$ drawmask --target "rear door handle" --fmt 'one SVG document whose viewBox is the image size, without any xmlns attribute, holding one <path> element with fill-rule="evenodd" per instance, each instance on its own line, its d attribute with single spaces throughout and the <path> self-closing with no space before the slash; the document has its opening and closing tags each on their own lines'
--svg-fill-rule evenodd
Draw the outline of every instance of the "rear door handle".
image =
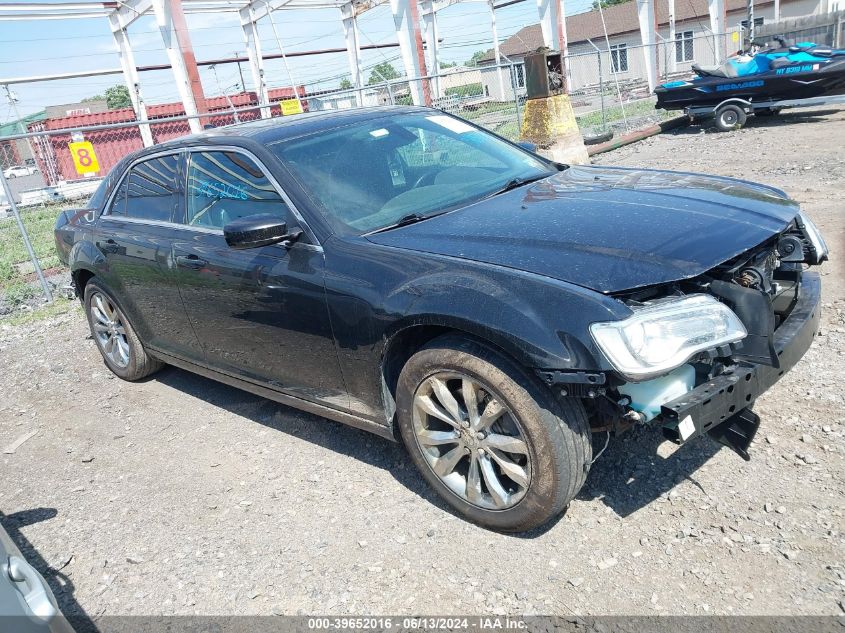
<svg viewBox="0 0 845 633">
<path fill-rule="evenodd" d="M 185 256 L 176 256 L 176 262 L 178 266 L 195 269 L 199 269 L 205 267 L 208 262 L 193 254 Z"/>
</svg>

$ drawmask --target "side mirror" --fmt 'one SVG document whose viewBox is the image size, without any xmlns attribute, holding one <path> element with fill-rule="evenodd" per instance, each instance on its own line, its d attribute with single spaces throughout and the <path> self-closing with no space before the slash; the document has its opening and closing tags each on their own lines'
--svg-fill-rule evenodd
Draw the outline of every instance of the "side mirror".
<svg viewBox="0 0 845 633">
<path fill-rule="evenodd" d="M 302 231 L 297 229 L 288 233 L 286 223 L 274 215 L 266 214 L 258 214 L 237 219 L 225 225 L 223 229 L 225 239 L 229 247 L 237 250 L 256 248 L 274 244 L 281 243 L 285 246 L 290 246 L 302 235 Z"/>
<path fill-rule="evenodd" d="M 526 141 L 520 141 L 516 143 L 520 147 L 530 152 L 536 153 L 537 149 L 537 145 Z"/>
</svg>

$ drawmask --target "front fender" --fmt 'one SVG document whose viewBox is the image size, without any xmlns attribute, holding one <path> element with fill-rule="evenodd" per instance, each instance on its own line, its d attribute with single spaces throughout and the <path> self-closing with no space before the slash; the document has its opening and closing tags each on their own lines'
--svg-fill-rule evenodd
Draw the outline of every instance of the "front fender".
<svg viewBox="0 0 845 633">
<path fill-rule="evenodd" d="M 402 318 L 393 323 L 386 333 L 387 340 L 406 328 L 421 325 L 441 326 L 465 332 L 492 343 L 529 368 L 550 368 L 562 370 L 601 370 L 609 368 L 592 341 L 588 326 L 595 321 L 617 320 L 628 315 L 630 311 L 618 301 L 580 287 L 531 274 L 493 266 L 479 265 L 479 270 L 440 270 L 415 279 L 396 289 L 388 299 L 388 305 L 395 302 L 404 306 Z"/>
</svg>

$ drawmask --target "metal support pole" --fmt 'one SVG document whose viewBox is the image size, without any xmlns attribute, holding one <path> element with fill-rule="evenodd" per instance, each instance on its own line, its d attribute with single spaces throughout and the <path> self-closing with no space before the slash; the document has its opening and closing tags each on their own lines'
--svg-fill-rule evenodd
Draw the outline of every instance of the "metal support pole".
<svg viewBox="0 0 845 633">
<path fill-rule="evenodd" d="M 571 73 L 568 46 L 568 33 L 566 25 L 566 12 L 564 0 L 559 0 L 558 12 L 559 30 L 562 71 L 562 73 L 565 78 L 564 87 L 566 93 L 570 93 L 571 77 Z"/>
<path fill-rule="evenodd" d="M 668 33 L 669 45 L 673 50 L 671 54 L 671 69 L 674 73 L 677 69 L 677 56 L 674 51 L 677 47 L 676 40 L 675 6 L 675 0 L 668 0 L 668 25 L 669 31 Z"/>
<path fill-rule="evenodd" d="M 52 302 L 53 297 L 29 238 L 27 231 L 22 220 L 11 190 L 5 177 L 0 169 L 0 182 L 2 182 L 2 188 L 16 221 L 27 251 L 31 260 L 43 291 L 45 299 L 48 303 Z"/>
<path fill-rule="evenodd" d="M 714 45 L 715 63 L 721 63 L 724 56 L 724 46 L 721 40 L 725 32 L 725 0 L 708 0 L 708 10 L 709 12 Z"/>
<path fill-rule="evenodd" d="M 559 4 L 558 0 L 537 0 L 537 5 L 544 45 L 551 50 L 559 50 L 559 43 L 560 39 L 558 35 L 559 19 L 558 20 Z"/>
<path fill-rule="evenodd" d="M 260 39 L 256 21 L 253 15 L 253 6 L 251 4 L 240 11 L 240 16 L 253 83 L 259 100 L 259 104 L 263 106 L 260 111 L 262 119 L 271 118 L 271 111 L 269 105 L 269 94 L 265 78 Z"/>
<path fill-rule="evenodd" d="M 657 75 L 655 43 L 655 21 L 654 0 L 636 0 L 637 4 L 637 10 L 643 49 L 645 68 L 650 92 L 653 92 L 657 85 Z"/>
<path fill-rule="evenodd" d="M 152 0 L 152 4 L 168 58 L 176 80 L 176 85 L 187 116 L 194 117 L 200 113 L 198 109 L 207 110 L 200 82 L 195 59 L 185 23 L 181 0 Z M 203 126 L 198 118 L 189 118 L 191 132 L 197 133 L 201 131 Z"/>
<path fill-rule="evenodd" d="M 755 32 L 756 32 L 754 20 L 754 0 L 747 0 L 747 6 L 749 37 L 749 41 L 753 42 L 755 38 Z"/>
<path fill-rule="evenodd" d="M 124 77 L 130 96 L 131 102 L 137 118 L 140 123 L 138 127 L 144 147 L 151 147 L 154 143 L 150 127 L 146 122 L 148 118 L 145 104 L 141 95 L 139 75 L 127 31 L 121 27 L 117 17 L 112 15 L 110 21 L 113 36 L 118 49 L 118 54 Z"/>
<path fill-rule="evenodd" d="M 494 0 L 488 0 L 491 19 L 491 30 L 492 34 L 497 76 L 498 76 L 499 90 L 501 100 L 505 101 L 505 94 L 504 85 L 501 68 L 501 56 L 495 13 Z"/>
<path fill-rule="evenodd" d="M 356 87 L 357 101 L 359 108 L 364 106 L 363 95 L 364 81 L 361 61 L 360 40 L 360 33 L 358 27 L 354 4 L 350 2 L 341 7 L 342 20 L 346 42 L 349 63 L 351 75 L 353 79 L 353 83 Z"/>
<path fill-rule="evenodd" d="M 430 103 L 430 93 L 419 78 L 425 74 L 425 66 L 416 8 L 416 0 L 389 0 L 406 76 L 411 80 L 409 84 L 412 98 L 414 105 L 425 105 Z"/>
<path fill-rule="evenodd" d="M 425 23 L 425 38 L 429 56 L 428 62 L 431 70 L 433 89 L 433 93 L 436 98 L 442 97 L 440 86 L 440 67 L 438 51 L 439 45 L 438 41 L 439 37 L 437 19 L 437 11 L 433 0 L 425 0 L 422 7 L 424 23 Z"/>
</svg>

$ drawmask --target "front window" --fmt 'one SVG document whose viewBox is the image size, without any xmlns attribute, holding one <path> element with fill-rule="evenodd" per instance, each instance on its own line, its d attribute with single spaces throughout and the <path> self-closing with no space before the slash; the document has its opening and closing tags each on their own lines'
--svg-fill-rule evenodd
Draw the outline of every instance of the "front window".
<svg viewBox="0 0 845 633">
<path fill-rule="evenodd" d="M 694 31 L 686 31 L 677 35 L 675 42 L 675 56 L 676 62 L 688 62 L 694 59 Z"/>
<path fill-rule="evenodd" d="M 229 151 L 192 152 L 188 169 L 187 224 L 192 226 L 216 229 L 221 229 L 228 223 L 236 219 L 257 214 L 268 214 L 277 215 L 290 223 L 287 205 L 256 163 L 242 153 Z"/>
<path fill-rule="evenodd" d="M 383 117 L 274 144 L 269 147 L 292 171 L 321 209 L 329 223 L 341 234 L 361 234 L 393 225 L 407 215 L 429 216 L 470 204 L 496 192 L 515 180 L 540 178 L 555 171 L 547 163 L 491 134 L 476 128 L 457 118 L 434 112 L 426 112 Z"/>
<path fill-rule="evenodd" d="M 614 73 L 628 72 L 628 65 L 627 44 L 610 45 L 611 61 L 611 71 Z"/>
</svg>

